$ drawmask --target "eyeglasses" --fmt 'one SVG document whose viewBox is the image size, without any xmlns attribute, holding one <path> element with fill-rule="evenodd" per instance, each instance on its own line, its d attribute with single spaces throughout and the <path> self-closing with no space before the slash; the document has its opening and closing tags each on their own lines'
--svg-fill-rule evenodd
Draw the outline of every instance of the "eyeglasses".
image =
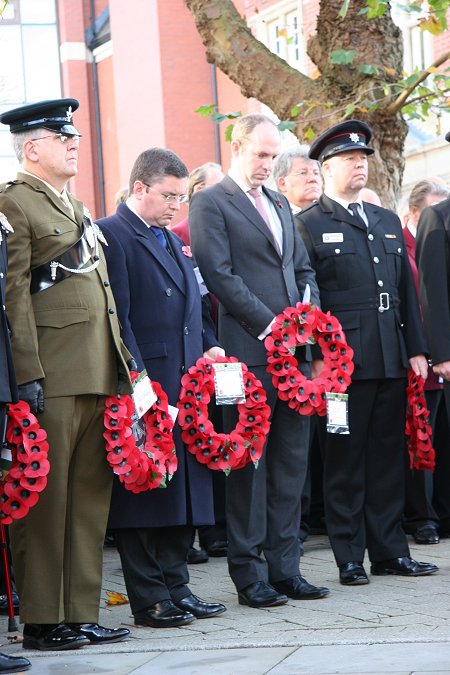
<svg viewBox="0 0 450 675">
<path fill-rule="evenodd" d="M 31 139 L 31 141 L 35 141 L 42 140 L 49 138 L 58 138 L 62 144 L 66 144 L 70 141 L 74 142 L 78 145 L 81 135 L 66 135 L 59 133 L 54 134 L 48 135 L 42 137 L 36 138 Z"/>
<path fill-rule="evenodd" d="M 180 204 L 188 201 L 188 195 L 186 194 L 174 195 L 176 194 L 164 194 L 159 192 L 145 182 L 141 180 L 141 183 L 147 187 L 147 193 L 149 189 L 154 191 L 154 192 L 164 199 L 165 202 L 169 204 L 176 201 Z"/>
</svg>

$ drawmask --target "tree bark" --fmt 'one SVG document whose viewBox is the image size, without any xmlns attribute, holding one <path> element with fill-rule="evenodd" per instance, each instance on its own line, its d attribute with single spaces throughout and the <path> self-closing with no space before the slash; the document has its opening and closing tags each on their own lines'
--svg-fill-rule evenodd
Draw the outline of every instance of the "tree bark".
<svg viewBox="0 0 450 675">
<path fill-rule="evenodd" d="M 244 96 L 253 97 L 270 107 L 281 120 L 290 120 L 292 108 L 302 101 L 309 102 L 301 107 L 295 132 L 298 138 L 304 141 L 307 130 L 312 129 L 317 135 L 348 116 L 366 121 L 373 130 L 373 146 L 376 152 L 371 161 L 370 186 L 377 191 L 384 206 L 394 208 L 399 195 L 404 166 L 403 153 L 407 127 L 400 111 L 392 112 L 394 96 L 389 87 L 401 78 L 403 50 L 401 34 L 388 12 L 382 17 L 369 20 L 358 14 L 361 4 L 351 2 L 345 20 L 338 17 L 343 0 L 321 0 L 316 33 L 309 39 L 307 47 L 308 54 L 320 72 L 320 76 L 314 80 L 289 66 L 284 60 L 273 54 L 253 36 L 231 0 L 184 0 L 193 17 L 206 49 L 208 62 L 214 63 L 240 87 Z M 339 50 L 356 51 L 352 64 L 340 65 L 331 63 L 330 53 Z M 367 75 L 358 69 L 365 64 L 377 68 L 379 74 Z M 354 104 L 356 109 L 349 113 L 348 106 Z"/>
</svg>

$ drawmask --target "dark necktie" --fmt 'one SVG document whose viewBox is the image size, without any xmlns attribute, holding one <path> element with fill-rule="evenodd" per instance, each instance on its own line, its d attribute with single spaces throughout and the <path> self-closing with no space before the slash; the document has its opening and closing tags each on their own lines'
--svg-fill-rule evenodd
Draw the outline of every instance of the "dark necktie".
<svg viewBox="0 0 450 675">
<path fill-rule="evenodd" d="M 367 228 L 367 224 L 366 223 L 360 214 L 359 209 L 359 204 L 357 203 L 349 203 L 348 208 L 351 212 L 356 222 L 358 222 L 362 227 Z"/>
<path fill-rule="evenodd" d="M 157 239 L 160 245 L 167 250 L 168 250 L 168 246 L 166 238 L 164 233 L 162 229 L 156 226 L 151 226 L 150 229 Z"/>
<path fill-rule="evenodd" d="M 257 188 L 251 188 L 248 192 L 251 197 L 255 200 L 255 204 L 256 208 L 261 216 L 265 222 L 272 236 L 273 242 L 279 256 L 281 257 L 281 251 L 280 246 L 272 225 L 265 208 L 261 193 Z"/>
</svg>

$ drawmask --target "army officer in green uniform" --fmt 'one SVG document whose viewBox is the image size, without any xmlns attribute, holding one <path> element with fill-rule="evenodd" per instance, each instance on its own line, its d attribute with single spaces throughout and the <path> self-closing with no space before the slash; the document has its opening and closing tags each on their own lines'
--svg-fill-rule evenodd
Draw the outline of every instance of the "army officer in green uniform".
<svg viewBox="0 0 450 675">
<path fill-rule="evenodd" d="M 76 99 L 61 99 L 23 106 L 0 115 L 0 122 L 9 125 L 21 169 L 16 178 L 0 187 L 0 210 L 15 229 L 9 240 L 9 266 L 7 297 L 12 334 L 12 347 L 20 398 L 28 402 L 48 436 L 50 468 L 47 487 L 26 517 L 11 526 L 13 559 L 20 602 L 20 614 L 24 627 L 24 648 L 44 650 L 77 648 L 84 645 L 116 641 L 125 638 L 129 630 L 104 628 L 98 625 L 102 570 L 102 546 L 108 513 L 113 474 L 106 461 L 103 420 L 105 395 L 116 395 L 119 387 L 126 393 L 131 392 L 127 362 L 132 358 L 121 342 L 115 305 L 109 284 L 98 228 L 93 224 L 88 211 L 66 190 L 69 179 L 76 175 L 80 135 L 72 123 L 72 115 L 79 105 Z"/>
</svg>

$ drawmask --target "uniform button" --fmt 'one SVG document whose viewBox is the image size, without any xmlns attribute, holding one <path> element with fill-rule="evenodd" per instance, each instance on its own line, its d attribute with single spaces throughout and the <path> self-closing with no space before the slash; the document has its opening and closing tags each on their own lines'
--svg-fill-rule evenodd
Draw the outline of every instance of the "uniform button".
<svg viewBox="0 0 450 675">
<path fill-rule="evenodd" d="M 168 297 L 170 297 L 172 294 L 172 290 L 171 288 L 167 288 L 165 292 Z"/>
<path fill-rule="evenodd" d="M 368 238 L 371 242 L 374 238 L 373 234 L 368 234 Z"/>
<path fill-rule="evenodd" d="M 111 308 L 107 311 L 112 315 L 113 314 L 115 314 L 115 310 Z"/>
<path fill-rule="evenodd" d="M 189 334 L 189 329 L 186 325 L 186 327 L 184 327 L 184 334 L 187 335 Z"/>
<path fill-rule="evenodd" d="M 180 373 L 183 375 L 185 372 L 185 366 L 181 366 L 180 369 Z"/>
<path fill-rule="evenodd" d="M 382 280 L 379 280 L 378 282 L 378 286 L 381 287 L 383 287 L 384 284 Z"/>
<path fill-rule="evenodd" d="M 338 248 L 336 248 L 335 251 L 336 254 L 340 254 L 341 250 Z"/>
<path fill-rule="evenodd" d="M 0 278 L 4 278 L 4 273 L 2 272 L 0 272 Z"/>
<path fill-rule="evenodd" d="M 60 234 L 61 233 L 61 229 L 58 227 L 57 226 L 54 230 L 54 231 L 56 234 Z"/>
<path fill-rule="evenodd" d="M 104 282 L 104 286 L 107 287 L 111 286 L 110 285 L 109 281 L 105 280 Z"/>
<path fill-rule="evenodd" d="M 93 259 L 95 262 L 100 260 L 100 259 L 98 255 L 94 255 L 93 258 Z"/>
<path fill-rule="evenodd" d="M 401 253 L 402 252 L 402 248 L 400 246 L 397 250 L 398 253 Z"/>
<path fill-rule="evenodd" d="M 377 263 L 375 264 L 379 263 L 379 258 L 375 256 L 373 259 L 374 263 Z"/>
</svg>

